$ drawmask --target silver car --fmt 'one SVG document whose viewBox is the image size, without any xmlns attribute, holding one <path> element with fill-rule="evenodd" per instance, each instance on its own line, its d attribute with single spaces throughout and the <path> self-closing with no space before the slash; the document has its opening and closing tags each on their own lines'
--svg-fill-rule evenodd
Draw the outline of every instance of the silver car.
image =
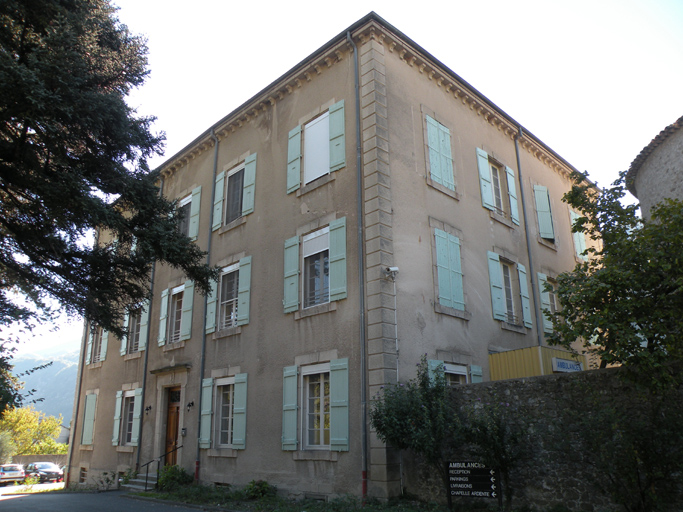
<svg viewBox="0 0 683 512">
<path fill-rule="evenodd" d="M 25 476 L 25 472 L 23 466 L 19 464 L 5 464 L 0 466 L 0 483 L 13 482 L 23 482 Z"/>
</svg>

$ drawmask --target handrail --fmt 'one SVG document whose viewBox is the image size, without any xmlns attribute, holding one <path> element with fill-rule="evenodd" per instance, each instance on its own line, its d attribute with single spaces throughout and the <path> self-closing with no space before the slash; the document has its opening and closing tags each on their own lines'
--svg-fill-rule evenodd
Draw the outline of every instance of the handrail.
<svg viewBox="0 0 683 512">
<path fill-rule="evenodd" d="M 140 470 L 146 467 L 145 486 L 144 490 L 147 491 L 149 470 L 149 465 L 155 462 L 157 463 L 157 483 L 155 486 L 155 488 L 158 484 L 160 469 L 160 463 L 163 457 L 165 463 L 166 456 L 174 452 L 183 447 L 183 445 L 175 446 L 175 447 L 169 451 L 159 456 L 140 466 Z"/>
</svg>

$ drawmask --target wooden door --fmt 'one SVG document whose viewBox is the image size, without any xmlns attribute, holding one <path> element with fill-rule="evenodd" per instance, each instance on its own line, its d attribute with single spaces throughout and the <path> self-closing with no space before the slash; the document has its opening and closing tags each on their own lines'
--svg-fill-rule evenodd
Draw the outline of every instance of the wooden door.
<svg viewBox="0 0 683 512">
<path fill-rule="evenodd" d="M 179 422 L 180 402 L 181 388 L 179 387 L 168 389 L 167 425 L 166 432 L 166 437 L 165 452 L 168 452 L 174 449 L 177 445 L 179 430 Z M 177 464 L 177 450 L 166 455 L 165 462 L 166 465 L 173 465 Z"/>
</svg>

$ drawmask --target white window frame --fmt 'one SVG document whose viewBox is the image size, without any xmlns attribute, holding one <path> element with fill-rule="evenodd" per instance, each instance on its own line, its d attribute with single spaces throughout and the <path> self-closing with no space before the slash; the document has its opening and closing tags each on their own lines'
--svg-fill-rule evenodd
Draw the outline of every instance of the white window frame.
<svg viewBox="0 0 683 512">
<path fill-rule="evenodd" d="M 468 383 L 468 375 L 467 366 L 458 364 L 444 363 L 444 372 L 446 379 L 447 385 L 452 386 Z M 462 382 L 451 382 L 449 379 L 449 375 L 458 376 Z"/>
<path fill-rule="evenodd" d="M 515 286 L 514 274 L 516 269 L 516 263 L 501 259 L 500 263 L 501 267 L 501 271 L 503 278 L 503 287 L 506 309 L 505 308 L 508 323 L 516 325 L 519 323 L 517 315 L 517 311 L 520 306 L 516 304 L 515 298 L 520 294 L 515 292 L 516 288 L 518 292 L 519 285 Z"/>
<path fill-rule="evenodd" d="M 222 268 L 219 283 L 217 311 L 217 320 L 216 329 L 219 331 L 237 326 L 238 301 L 239 281 L 239 262 Z M 229 325 L 224 322 L 223 311 L 223 305 L 224 301 L 223 294 L 223 277 L 233 272 L 237 272 L 237 279 L 238 279 L 235 296 L 230 301 L 233 305 L 232 310 L 231 321 Z"/>
<path fill-rule="evenodd" d="M 192 194 L 190 194 L 178 201 L 178 205 L 177 207 L 179 216 L 182 210 L 185 206 L 190 205 L 187 211 L 187 215 L 181 220 L 182 224 L 178 227 L 182 227 L 181 234 L 184 234 L 185 236 L 189 236 L 191 211 Z"/>
<path fill-rule="evenodd" d="M 330 139 L 329 110 L 327 110 L 308 122 L 304 124 L 302 132 L 303 160 L 303 186 L 330 173 L 330 148 L 329 143 Z"/>
<path fill-rule="evenodd" d="M 102 344 L 104 331 L 102 327 L 96 327 L 92 335 L 92 341 L 90 359 L 90 364 L 101 362 L 102 360 Z"/>
<path fill-rule="evenodd" d="M 491 177 L 494 205 L 496 213 L 507 218 L 509 207 L 509 197 L 507 189 L 507 184 L 502 184 L 503 176 L 500 174 L 505 171 L 501 166 L 489 159 L 488 163 Z M 508 201 L 504 201 L 504 196 L 508 196 Z M 505 208 L 506 204 L 508 208 Z"/>
<path fill-rule="evenodd" d="M 135 392 L 134 390 L 123 391 L 121 402 L 121 416 L 119 440 L 119 446 L 133 446 L 132 439 L 134 436 L 133 428 L 134 424 Z"/>
<path fill-rule="evenodd" d="M 242 217 L 244 198 L 244 180 L 245 162 L 243 162 L 225 173 L 224 207 L 223 218 L 223 225 L 231 224 Z M 242 170 L 242 182 L 239 187 L 239 202 L 238 215 L 232 220 L 228 221 L 228 214 L 230 207 L 230 190 L 229 183 L 231 177 L 240 172 Z"/>
<path fill-rule="evenodd" d="M 172 289 L 169 294 L 168 302 L 168 316 L 167 339 L 167 344 L 175 343 L 180 341 L 182 330 L 183 302 L 185 299 L 184 295 L 185 285 L 183 284 Z M 174 308 L 174 299 L 179 294 L 183 294 L 183 296 L 180 300 L 180 308 Z M 172 328 L 177 321 L 178 328 L 177 332 Z"/>
<path fill-rule="evenodd" d="M 300 366 L 300 389 L 301 417 L 300 426 L 301 424 L 302 448 L 308 450 L 330 450 L 331 412 L 331 398 L 329 393 L 327 397 L 327 412 L 323 406 L 323 411 L 315 411 L 315 413 L 323 416 L 322 429 L 317 429 L 321 434 L 321 442 L 317 444 L 309 442 L 309 415 L 311 414 L 308 387 L 308 381 L 311 376 L 320 375 L 326 375 L 328 389 L 330 389 L 330 363 L 322 363 L 320 364 Z M 328 421 L 327 435 L 328 439 L 328 444 L 324 443 L 325 432 L 324 423 L 324 416 L 327 415 Z M 324 390 L 324 382 L 322 386 Z"/>
<path fill-rule="evenodd" d="M 233 446 L 234 424 L 234 415 L 235 399 L 234 395 L 235 389 L 235 377 L 227 377 L 214 380 L 215 412 L 215 417 L 214 434 L 215 446 L 218 448 L 229 448 Z M 228 427 L 229 443 L 221 443 L 223 412 L 223 404 L 221 388 L 231 386 L 231 398 L 230 409 L 228 415 Z"/>
<path fill-rule="evenodd" d="M 303 309 L 317 306 L 330 302 L 330 276 L 329 272 L 330 264 L 329 260 L 330 256 L 329 252 L 330 246 L 329 225 L 302 237 L 302 244 L 300 268 L 302 269 L 301 276 L 302 282 L 300 299 Z M 306 263 L 307 258 L 327 251 L 327 273 L 325 276 L 325 266 L 323 265 L 323 278 L 322 292 L 325 291 L 324 281 L 327 280 L 327 290 L 326 297 L 321 295 L 321 299 L 310 304 L 308 290 L 308 267 Z"/>
<path fill-rule="evenodd" d="M 141 306 L 128 313 L 128 328 L 126 346 L 126 354 L 132 354 L 140 351 L 140 342 L 143 307 Z"/>
</svg>

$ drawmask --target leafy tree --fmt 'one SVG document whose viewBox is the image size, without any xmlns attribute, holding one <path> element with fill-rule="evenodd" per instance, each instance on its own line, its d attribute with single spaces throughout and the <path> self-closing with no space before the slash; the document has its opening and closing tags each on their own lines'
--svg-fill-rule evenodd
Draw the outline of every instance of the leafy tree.
<svg viewBox="0 0 683 512">
<path fill-rule="evenodd" d="M 674 200 L 666 200 L 653 208 L 650 222 L 642 222 L 637 215 L 637 205 L 623 204 L 625 191 L 623 174 L 612 186 L 598 195 L 585 184 L 584 175 L 577 174 L 571 191 L 563 199 L 581 215 L 574 224 L 573 231 L 583 233 L 596 243 L 586 251 L 587 259 L 573 270 L 559 275 L 557 295 L 562 309 L 553 316 L 554 331 L 549 342 L 569 347 L 575 340 L 582 340 L 585 347 L 599 356 L 603 367 L 618 364 L 637 371 L 636 376 L 655 388 L 674 383 L 680 375 L 669 363 L 680 359 L 682 354 L 683 316 L 683 267 L 680 256 L 683 245 L 683 202 Z"/>
<path fill-rule="evenodd" d="M 15 455 L 66 453 L 66 445 L 55 442 L 61 431 L 62 417 L 47 416 L 31 406 L 26 408 L 9 408 L 4 411 L 0 420 L 0 432 L 9 434 L 16 447 Z"/>
<path fill-rule="evenodd" d="M 11 463 L 12 457 L 16 451 L 16 446 L 12 440 L 12 436 L 7 432 L 0 432 L 0 464 Z"/>
</svg>

